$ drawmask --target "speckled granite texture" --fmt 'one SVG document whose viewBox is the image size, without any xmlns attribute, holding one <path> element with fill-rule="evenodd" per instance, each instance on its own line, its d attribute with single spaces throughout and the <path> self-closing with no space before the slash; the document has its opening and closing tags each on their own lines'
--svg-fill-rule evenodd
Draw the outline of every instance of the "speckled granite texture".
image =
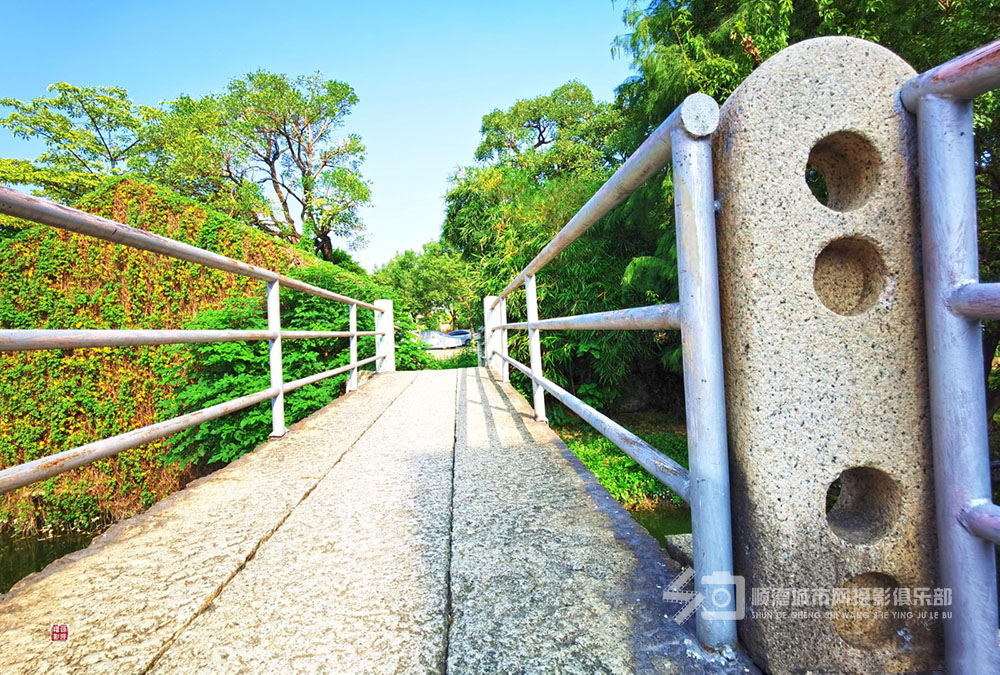
<svg viewBox="0 0 1000 675">
<path fill-rule="evenodd" d="M 546 425 L 535 422 L 529 404 L 508 385 L 489 380 L 486 369 L 466 369 L 459 383 L 459 407 L 455 455 L 455 491 L 451 577 L 453 614 L 447 670 L 458 673 L 551 673 L 692 673 L 755 672 L 750 662 L 703 653 L 693 636 L 670 620 L 680 606 L 662 600 L 663 591 L 680 569 L 594 478 Z"/>
<path fill-rule="evenodd" d="M 740 624 L 741 636 L 756 661 L 772 673 L 922 671 L 939 665 L 937 626 L 918 620 L 868 619 L 841 603 L 831 609 L 812 590 L 934 587 L 935 553 L 918 225 L 916 214 L 912 120 L 903 112 L 896 92 L 915 72 L 897 56 L 873 43 L 838 37 L 799 42 L 761 65 L 726 102 L 713 140 L 717 198 L 721 203 L 718 226 L 728 417 L 731 440 L 736 566 L 750 588 L 811 590 L 804 605 L 749 605 L 750 618 Z M 809 166 L 826 181 L 815 197 L 805 180 Z M 774 613 L 783 609 L 819 612 L 816 618 L 783 618 Z"/>
<path fill-rule="evenodd" d="M 500 385 L 483 369 L 381 374 L 237 462 L 112 529 L 89 547 L 20 582 L 0 603 L 0 668 L 5 672 L 249 672 L 408 673 L 469 672 L 756 673 L 746 658 L 703 653 L 690 631 L 669 621 L 679 606 L 661 601 L 663 588 L 679 570 L 545 425 L 533 421 L 528 405 L 509 385 Z M 50 642 L 49 624 L 69 623 L 69 642 Z"/>
<path fill-rule="evenodd" d="M 222 470 L 165 499 L 141 515 L 114 526 L 88 548 L 65 557 L 15 585 L 0 604 L 1 670 L 22 673 L 83 671 L 142 672 L 194 618 L 206 608 L 255 553 L 367 429 L 416 377 L 412 372 L 384 377 L 341 399 L 322 412 L 300 423 L 285 437 L 271 441 Z M 68 642 L 50 642 L 49 629 L 53 623 L 68 623 L 70 634 Z"/>
</svg>

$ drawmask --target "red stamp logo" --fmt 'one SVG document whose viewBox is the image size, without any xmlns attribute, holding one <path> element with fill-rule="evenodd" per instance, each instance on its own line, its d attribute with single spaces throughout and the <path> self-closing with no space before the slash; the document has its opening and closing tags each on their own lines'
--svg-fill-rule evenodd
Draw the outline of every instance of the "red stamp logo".
<svg viewBox="0 0 1000 675">
<path fill-rule="evenodd" d="M 50 628 L 51 641 L 68 641 L 69 629 L 67 624 L 52 624 Z"/>
</svg>

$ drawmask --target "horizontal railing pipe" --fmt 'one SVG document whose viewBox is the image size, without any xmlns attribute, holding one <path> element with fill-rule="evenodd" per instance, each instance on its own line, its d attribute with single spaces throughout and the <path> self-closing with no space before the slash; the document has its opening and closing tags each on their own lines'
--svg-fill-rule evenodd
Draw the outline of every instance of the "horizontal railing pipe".
<svg viewBox="0 0 1000 675">
<path fill-rule="evenodd" d="M 532 322 L 519 322 L 503 324 L 500 328 L 516 330 L 680 330 L 680 311 L 677 303 L 659 305 L 540 320 Z"/>
<path fill-rule="evenodd" d="M 1000 319 L 1000 283 L 969 283 L 955 289 L 945 303 L 952 312 L 969 319 Z"/>
<path fill-rule="evenodd" d="M 690 484 L 688 471 L 678 463 L 661 453 L 637 436 L 546 378 L 533 376 L 530 368 L 502 354 L 497 354 L 500 358 L 536 382 L 573 412 L 607 438 L 686 502 L 690 500 Z"/>
<path fill-rule="evenodd" d="M 1000 40 L 996 40 L 977 49 L 971 51 L 923 73 L 910 80 L 902 87 L 901 97 L 906 109 L 916 114 L 920 98 L 926 95 L 964 100 L 970 100 L 981 94 L 1000 87 Z"/>
<path fill-rule="evenodd" d="M 701 93 L 695 93 L 687 97 L 626 161 L 500 294 L 493 303 L 493 307 L 514 290 L 524 283 L 525 277 L 536 273 L 616 206 L 625 201 L 639 186 L 666 166 L 671 160 L 671 135 L 675 129 L 682 129 L 695 137 L 706 137 L 716 130 L 719 119 L 719 107 L 713 98 Z"/>
<path fill-rule="evenodd" d="M 297 389 L 346 372 L 354 368 L 369 364 L 374 362 L 382 356 L 377 355 L 362 360 L 355 363 L 350 363 L 346 365 L 286 383 L 282 387 L 284 393 L 288 393 Z"/>
<path fill-rule="evenodd" d="M 314 339 L 337 338 L 348 338 L 354 336 L 370 336 L 385 335 L 384 331 L 286 331 L 282 330 L 280 336 L 284 339 Z"/>
<path fill-rule="evenodd" d="M 0 352 L 10 352 L 59 349 L 66 350 L 92 348 L 176 344 L 190 344 L 274 340 L 278 333 L 265 330 L 109 330 L 91 329 L 15 330 L 0 330 Z M 348 331 L 280 331 L 281 339 L 326 339 L 382 335 L 380 331 L 359 331 L 355 333 Z"/>
<path fill-rule="evenodd" d="M 1000 506 L 988 501 L 968 506 L 959 512 L 959 521 L 969 532 L 978 537 L 994 544 L 1000 545 Z"/>
<path fill-rule="evenodd" d="M 0 494 L 52 477 L 98 460 L 113 456 L 125 450 L 158 440 L 213 419 L 221 417 L 273 398 L 278 394 L 278 388 L 270 388 L 255 393 L 99 441 L 25 463 L 0 471 Z M 373 362 L 379 357 L 374 356 L 357 362 L 283 384 L 280 390 L 286 393 Z"/>
<path fill-rule="evenodd" d="M 0 186 L 0 213 L 81 234 L 217 269 L 267 282 L 279 281 L 282 287 L 345 303 L 379 311 L 375 305 L 341 295 L 245 262 L 240 261 L 178 241 L 129 226 L 92 214 Z"/>
<path fill-rule="evenodd" d="M 0 471 L 0 494 L 52 477 L 95 461 L 116 455 L 122 451 L 161 439 L 183 430 L 271 399 L 278 394 L 276 389 L 270 388 L 161 422 L 59 453 L 41 458 Z"/>
<path fill-rule="evenodd" d="M 276 338 L 276 333 L 265 330 L 118 330 L 71 329 L 67 330 L 0 330 L 0 352 L 62 349 L 67 350 L 89 348 L 175 344 L 270 340 Z"/>
<path fill-rule="evenodd" d="M 59 474 L 153 441 L 270 399 L 272 403 L 272 436 L 284 435 L 283 397 L 285 393 L 382 359 L 391 358 L 393 342 L 391 302 L 367 303 L 295 280 L 278 273 L 78 210 L 0 186 L 0 213 L 111 242 L 263 281 L 267 284 L 267 330 L 102 330 L 0 330 L 0 352 L 173 344 L 208 343 L 262 340 L 269 341 L 269 372 L 271 386 L 267 389 L 161 422 L 0 471 L 0 494 Z M 384 341 L 387 334 L 389 338 L 385 352 L 358 362 L 352 349 L 351 364 L 287 383 L 283 383 L 281 345 L 282 339 L 318 339 L 369 336 L 379 336 Z M 352 320 L 349 331 L 281 331 L 279 286 L 348 304 L 353 317 L 358 306 L 374 310 L 376 323 L 382 320 L 388 326 L 372 331 L 358 331 Z"/>
</svg>

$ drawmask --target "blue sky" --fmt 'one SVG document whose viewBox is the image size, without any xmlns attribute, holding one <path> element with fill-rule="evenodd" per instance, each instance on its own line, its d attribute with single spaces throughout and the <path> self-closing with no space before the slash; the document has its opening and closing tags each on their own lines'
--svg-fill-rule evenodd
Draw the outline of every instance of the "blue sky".
<svg viewBox="0 0 1000 675">
<path fill-rule="evenodd" d="M 46 86 L 59 80 L 79 85 L 116 85 L 128 89 L 135 102 L 152 105 L 183 93 L 196 96 L 223 89 L 229 79 L 259 68 L 296 75 L 317 72 L 352 84 L 361 99 L 344 131 L 360 133 L 368 151 L 363 173 L 372 182 L 373 204 L 362 212 L 371 242 L 354 256 L 367 268 L 386 262 L 397 251 L 418 247 L 439 236 L 448 176 L 459 166 L 473 162 L 482 114 L 546 92 L 574 77 L 589 86 L 600 100 L 613 98 L 614 88 L 630 74 L 628 58 L 612 58 L 611 41 L 625 30 L 620 19 L 625 3 L 608 0 L 468 2 L 211 2 L 11 2 L 5 3 L 4 63 L 0 72 L 0 94 L 25 100 L 43 95 Z M 0 129 L 0 157 L 35 157 L 41 146 L 15 140 Z"/>
</svg>

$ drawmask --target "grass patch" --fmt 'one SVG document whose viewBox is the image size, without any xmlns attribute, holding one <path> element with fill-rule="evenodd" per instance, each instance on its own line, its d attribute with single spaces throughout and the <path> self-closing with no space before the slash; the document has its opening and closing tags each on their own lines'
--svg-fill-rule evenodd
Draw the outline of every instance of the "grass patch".
<svg viewBox="0 0 1000 675">
<path fill-rule="evenodd" d="M 628 508 L 666 499 L 679 506 L 683 501 L 631 458 L 582 421 L 575 421 L 554 429 L 559 436 L 606 488 L 614 498 Z M 687 442 L 683 424 L 678 422 L 676 418 L 659 413 L 635 413 L 621 416 L 617 421 L 665 455 L 687 467 Z"/>
<path fill-rule="evenodd" d="M 467 347 L 460 352 L 446 359 L 434 360 L 423 368 L 429 370 L 439 370 L 461 368 L 478 367 L 478 357 L 475 349 L 471 347 Z"/>
</svg>

